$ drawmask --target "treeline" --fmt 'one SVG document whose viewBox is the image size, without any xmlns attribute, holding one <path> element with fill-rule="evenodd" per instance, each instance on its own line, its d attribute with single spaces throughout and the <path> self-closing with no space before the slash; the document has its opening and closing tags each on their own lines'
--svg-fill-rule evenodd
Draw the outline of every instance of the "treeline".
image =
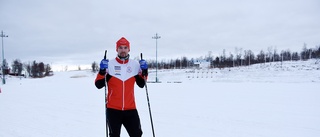
<svg viewBox="0 0 320 137">
<path fill-rule="evenodd" d="M 294 61 L 311 59 L 316 58 L 320 59 L 320 45 L 313 48 L 307 48 L 305 43 L 301 52 L 293 52 L 289 50 L 283 50 L 279 52 L 276 48 L 269 47 L 266 51 L 262 50 L 256 55 L 250 50 L 244 50 L 241 48 L 235 48 L 235 52 L 227 54 L 225 50 L 223 50 L 222 55 L 214 57 L 210 51 L 205 57 L 194 58 L 188 59 L 188 57 L 183 57 L 175 59 L 158 61 L 157 64 L 155 60 L 147 60 L 150 69 L 155 69 L 158 62 L 158 69 L 181 69 L 198 67 L 197 62 L 205 61 L 210 63 L 209 68 L 220 68 L 231 67 L 246 66 L 259 63 L 275 62 L 284 61 Z M 91 65 L 93 73 L 99 70 L 98 63 L 94 62 Z"/>
<path fill-rule="evenodd" d="M 320 45 L 313 48 L 307 48 L 305 43 L 301 52 L 293 52 L 289 50 L 283 50 L 280 52 L 275 48 L 269 47 L 266 51 L 262 50 L 256 55 L 250 50 L 244 50 L 241 48 L 235 48 L 235 52 L 227 54 L 225 50 L 223 50 L 222 55 L 214 57 L 210 51 L 205 57 L 194 58 L 188 59 L 188 57 L 183 57 L 175 59 L 158 61 L 158 69 L 178 69 L 191 68 L 198 67 L 197 62 L 205 61 L 210 63 L 209 68 L 220 68 L 231 67 L 246 66 L 259 63 L 275 62 L 284 61 L 294 61 L 311 59 L 316 58 L 320 58 Z M 150 69 L 155 69 L 157 64 L 155 60 L 147 60 Z M 91 66 L 94 72 L 98 71 L 99 68 L 97 63 L 93 62 Z"/>
<path fill-rule="evenodd" d="M 5 59 L 4 62 L 2 74 L 8 75 L 7 74 L 11 75 L 20 76 L 29 76 L 33 78 L 41 78 L 47 76 L 52 76 L 53 74 L 53 72 L 51 67 L 49 64 L 45 64 L 42 62 L 38 62 L 34 61 L 30 63 L 23 63 L 18 59 L 17 59 L 12 62 L 11 69 L 8 66 L 8 64 Z M 22 72 L 24 69 L 26 74 L 22 74 Z"/>
<path fill-rule="evenodd" d="M 234 53 L 229 52 L 228 54 L 224 49 L 220 56 L 214 57 L 210 51 L 205 57 L 194 58 L 188 59 L 187 57 L 183 57 L 176 59 L 172 59 L 168 61 L 158 61 L 158 69 L 177 69 L 190 68 L 197 67 L 196 62 L 203 61 L 210 63 L 210 68 L 220 68 L 231 67 L 246 66 L 259 63 L 275 62 L 284 61 L 291 61 L 304 60 L 316 58 L 320 59 L 320 46 L 316 46 L 316 48 L 307 48 L 305 43 L 301 52 L 293 52 L 289 50 L 283 50 L 279 52 L 276 48 L 269 47 L 266 51 L 262 50 L 256 55 L 250 50 L 244 50 L 241 48 L 236 48 Z M 149 68 L 156 69 L 156 60 L 148 60 Z"/>
</svg>

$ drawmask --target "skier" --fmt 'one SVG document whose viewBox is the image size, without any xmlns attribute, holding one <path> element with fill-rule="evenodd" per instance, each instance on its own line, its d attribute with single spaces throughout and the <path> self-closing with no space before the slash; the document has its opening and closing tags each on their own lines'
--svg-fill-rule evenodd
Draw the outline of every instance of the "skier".
<svg viewBox="0 0 320 137">
<path fill-rule="evenodd" d="M 106 100 L 106 108 L 107 110 L 106 115 L 110 133 L 110 137 L 120 137 L 121 126 L 123 125 L 127 131 L 130 137 L 142 137 L 142 131 L 141 127 L 140 120 L 136 107 L 134 93 L 134 86 L 135 82 L 140 88 L 143 88 L 148 75 L 148 66 L 146 61 L 142 59 L 139 62 L 131 59 L 129 59 L 130 45 L 129 41 L 123 37 L 117 41 L 116 44 L 117 57 L 109 61 L 108 59 L 102 59 L 100 63 L 100 68 L 99 72 L 96 77 L 95 82 L 95 86 L 99 89 L 103 88 L 107 82 L 108 94 Z"/>
</svg>

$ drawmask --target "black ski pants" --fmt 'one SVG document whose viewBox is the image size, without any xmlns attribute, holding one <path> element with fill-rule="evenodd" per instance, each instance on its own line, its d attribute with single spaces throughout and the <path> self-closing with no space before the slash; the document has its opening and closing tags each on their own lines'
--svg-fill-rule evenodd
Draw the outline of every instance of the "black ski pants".
<svg viewBox="0 0 320 137">
<path fill-rule="evenodd" d="M 132 110 L 127 110 L 121 111 L 123 110 L 117 110 L 108 108 L 107 110 L 108 126 L 109 124 L 110 137 L 120 137 L 121 130 L 121 126 L 123 125 L 127 131 L 130 137 L 140 137 L 142 136 L 142 132 L 141 128 L 140 119 L 138 113 L 136 109 Z"/>
</svg>

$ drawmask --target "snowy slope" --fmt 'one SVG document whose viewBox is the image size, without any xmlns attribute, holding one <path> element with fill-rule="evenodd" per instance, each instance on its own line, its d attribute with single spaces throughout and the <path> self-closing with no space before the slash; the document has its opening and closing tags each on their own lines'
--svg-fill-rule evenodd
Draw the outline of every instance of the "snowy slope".
<svg viewBox="0 0 320 137">
<path fill-rule="evenodd" d="M 148 83 L 149 94 L 156 135 L 158 137 L 196 137 L 200 136 L 207 137 L 297 137 L 320 137 L 320 131 L 320 81 L 320 65 L 315 63 L 315 59 L 304 62 L 286 62 L 281 68 L 280 63 L 257 64 L 253 66 L 227 69 L 199 70 L 160 70 L 157 75 L 162 83 Z M 95 74 L 88 71 L 71 71 L 67 72 L 56 72 L 54 76 L 41 79 L 21 79 L 13 77 L 7 78 L 7 85 L 1 85 L 0 102 L 0 137 L 86 137 L 91 136 L 96 137 L 105 136 L 104 91 L 96 89 L 94 85 Z M 148 108 L 144 89 L 136 88 L 136 101 L 142 124 L 143 136 L 152 137 Z M 149 81 L 154 81 L 155 77 L 154 71 L 150 70 Z M 128 137 L 124 128 L 121 137 Z"/>
</svg>

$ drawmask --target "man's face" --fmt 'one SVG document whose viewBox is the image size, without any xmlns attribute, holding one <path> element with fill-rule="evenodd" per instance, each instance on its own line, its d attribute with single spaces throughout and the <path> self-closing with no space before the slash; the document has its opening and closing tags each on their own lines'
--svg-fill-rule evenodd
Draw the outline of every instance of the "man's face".
<svg viewBox="0 0 320 137">
<path fill-rule="evenodd" d="M 130 51 L 128 47 L 124 45 L 120 45 L 122 46 L 119 46 L 117 50 L 118 54 L 118 56 L 122 57 L 126 57 L 128 55 L 129 51 Z"/>
</svg>

